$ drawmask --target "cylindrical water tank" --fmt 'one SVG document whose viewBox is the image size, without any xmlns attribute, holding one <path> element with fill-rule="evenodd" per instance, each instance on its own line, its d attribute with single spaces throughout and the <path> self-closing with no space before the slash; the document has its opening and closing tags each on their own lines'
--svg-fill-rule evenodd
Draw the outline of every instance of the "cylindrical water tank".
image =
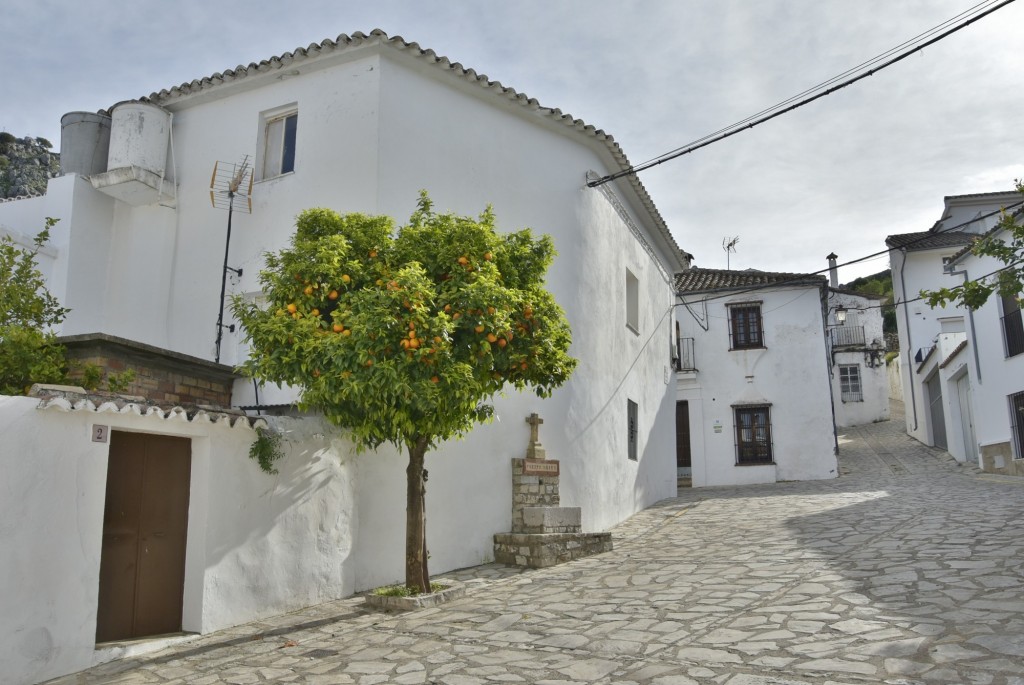
<svg viewBox="0 0 1024 685">
<path fill-rule="evenodd" d="M 63 174 L 91 175 L 106 172 L 107 166 L 111 129 L 111 117 L 101 114 L 86 112 L 71 112 L 64 115 L 61 121 L 60 166 Z"/>
<path fill-rule="evenodd" d="M 116 105 L 113 109 L 108 162 L 108 170 L 133 166 L 140 167 L 159 175 L 164 173 L 167 155 L 170 114 L 160 108 L 150 104 L 135 102 L 127 102 Z"/>
</svg>

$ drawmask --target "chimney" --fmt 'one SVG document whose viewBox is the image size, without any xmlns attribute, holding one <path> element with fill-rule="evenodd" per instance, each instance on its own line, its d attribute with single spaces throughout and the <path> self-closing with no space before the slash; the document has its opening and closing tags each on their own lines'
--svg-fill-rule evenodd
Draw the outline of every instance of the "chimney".
<svg viewBox="0 0 1024 685">
<path fill-rule="evenodd" d="M 834 252 L 827 255 L 829 267 L 829 286 L 834 288 L 838 287 L 837 262 L 838 257 Z"/>
</svg>

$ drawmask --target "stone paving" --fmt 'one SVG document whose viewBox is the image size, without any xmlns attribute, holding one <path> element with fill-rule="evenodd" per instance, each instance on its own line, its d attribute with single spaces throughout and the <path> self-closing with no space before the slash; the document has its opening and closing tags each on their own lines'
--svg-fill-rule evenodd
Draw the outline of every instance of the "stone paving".
<svg viewBox="0 0 1024 685">
<path fill-rule="evenodd" d="M 56 685 L 108 683 L 195 685 L 271 683 L 360 684 L 387 683 L 465 685 L 536 683 L 787 685 L 921 684 L 1024 685 L 1024 479 L 983 474 L 905 436 L 899 415 L 891 422 L 844 430 L 840 438 L 842 478 L 831 481 L 688 490 L 637 515 L 614 530 L 615 551 L 552 568 L 525 571 L 492 565 L 447 574 L 469 583 L 468 596 L 443 606 L 401 614 L 371 613 L 355 597 L 209 635 L 151 655 L 117 661 L 50 682 Z"/>
</svg>

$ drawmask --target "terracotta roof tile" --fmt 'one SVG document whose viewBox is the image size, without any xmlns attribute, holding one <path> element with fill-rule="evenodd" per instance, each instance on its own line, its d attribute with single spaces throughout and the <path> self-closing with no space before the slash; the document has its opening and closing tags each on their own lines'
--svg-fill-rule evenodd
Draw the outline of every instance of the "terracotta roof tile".
<svg viewBox="0 0 1024 685">
<path fill-rule="evenodd" d="M 910 251 L 934 249 L 966 245 L 970 244 L 977 235 L 970 233 L 955 231 L 938 232 L 934 231 L 926 231 L 912 233 L 891 235 L 886 238 L 886 244 L 891 248 L 896 249 L 905 248 Z"/>
<path fill-rule="evenodd" d="M 752 269 L 740 271 L 696 268 L 675 275 L 675 287 L 677 292 L 695 292 L 777 285 L 811 285 L 819 288 L 827 282 L 823 275 L 776 272 L 765 272 Z"/>
<path fill-rule="evenodd" d="M 152 93 L 140 100 L 166 105 L 227 84 L 289 67 L 296 68 L 302 64 L 340 51 L 353 50 L 361 46 L 381 45 L 409 54 L 449 73 L 552 120 L 604 144 L 621 171 L 632 167 L 622 148 L 610 134 L 556 108 L 543 107 L 537 100 L 515 90 L 437 54 L 433 50 L 422 48 L 418 43 L 405 41 L 401 36 L 390 37 L 381 29 L 375 29 L 368 34 L 357 32 L 350 35 L 341 34 L 334 39 L 329 39 L 244 66 L 240 64 L 234 68 Z M 661 236 L 670 248 L 676 250 L 674 256 L 682 265 L 687 262 L 685 254 L 679 247 L 656 206 L 635 173 L 623 179 L 630 185 L 653 220 Z"/>
</svg>

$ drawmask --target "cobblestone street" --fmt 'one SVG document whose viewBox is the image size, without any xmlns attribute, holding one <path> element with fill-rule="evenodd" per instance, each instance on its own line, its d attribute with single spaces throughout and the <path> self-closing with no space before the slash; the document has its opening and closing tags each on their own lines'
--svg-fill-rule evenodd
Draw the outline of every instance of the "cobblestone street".
<svg viewBox="0 0 1024 685">
<path fill-rule="evenodd" d="M 831 481 L 688 490 L 639 514 L 614 530 L 614 552 L 548 569 L 522 572 L 492 565 L 449 574 L 470 584 L 468 596 L 441 607 L 400 614 L 370 612 L 357 597 L 194 639 L 154 654 L 114 662 L 50 682 L 62 685 L 103 683 L 244 684 L 265 682 L 370 685 L 376 683 L 651 683 L 660 685 L 725 684 L 858 683 L 1024 685 L 1024 479 L 983 474 L 907 437 L 899 416 L 893 421 L 840 431 L 841 478 Z"/>
</svg>

